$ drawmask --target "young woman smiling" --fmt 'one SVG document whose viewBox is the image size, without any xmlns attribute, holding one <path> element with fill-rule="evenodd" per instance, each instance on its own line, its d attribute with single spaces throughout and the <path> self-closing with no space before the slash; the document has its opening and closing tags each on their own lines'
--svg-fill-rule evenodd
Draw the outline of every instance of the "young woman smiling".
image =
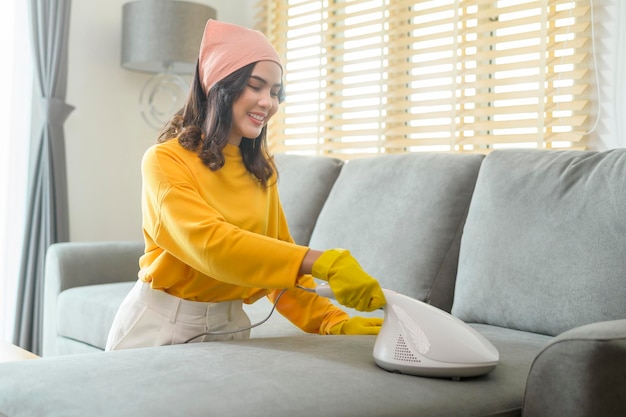
<svg viewBox="0 0 626 417">
<path fill-rule="evenodd" d="M 346 249 L 315 250 L 295 244 L 289 232 L 278 194 L 276 169 L 266 144 L 266 124 L 276 112 L 283 97 L 282 64 L 274 48 L 261 33 L 235 25 L 209 20 L 205 28 L 195 75 L 185 104 L 163 129 L 156 144 L 146 151 L 142 163 L 142 209 L 145 252 L 140 259 L 138 281 L 119 308 L 107 341 L 108 350 L 249 337 L 250 322 L 242 307 L 242 303 L 252 303 L 265 296 L 275 303 L 277 310 L 303 331 L 322 334 L 378 334 L 382 319 L 349 316 L 326 299 L 306 290 L 315 287 L 312 275 L 328 282 L 340 304 L 363 311 L 371 311 L 384 305 L 384 296 L 377 281 L 365 272 Z"/>
</svg>

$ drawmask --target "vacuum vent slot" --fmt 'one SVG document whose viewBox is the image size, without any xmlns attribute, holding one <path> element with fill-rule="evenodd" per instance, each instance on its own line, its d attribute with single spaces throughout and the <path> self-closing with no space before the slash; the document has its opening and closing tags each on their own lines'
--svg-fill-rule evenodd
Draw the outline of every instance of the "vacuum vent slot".
<svg viewBox="0 0 626 417">
<path fill-rule="evenodd" d="M 394 360 L 399 361 L 406 362 L 419 363 L 422 361 L 414 355 L 410 350 L 406 344 L 402 335 L 399 335 L 395 348 L 394 355 Z"/>
</svg>

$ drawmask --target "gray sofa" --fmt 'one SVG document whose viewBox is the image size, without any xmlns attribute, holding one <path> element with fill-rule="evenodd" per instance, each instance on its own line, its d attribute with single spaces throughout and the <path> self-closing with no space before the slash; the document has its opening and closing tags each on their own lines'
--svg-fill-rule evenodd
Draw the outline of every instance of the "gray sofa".
<svg viewBox="0 0 626 417">
<path fill-rule="evenodd" d="M 47 256 L 44 310 L 44 359 L 0 364 L 0 415 L 13 416 L 521 416 L 626 416 L 626 149 L 603 152 L 510 150 L 492 152 L 489 156 L 433 154 L 385 155 L 342 163 L 332 158 L 278 155 L 281 199 L 295 240 L 315 248 L 348 247 L 382 286 L 435 305 L 469 323 L 499 348 L 500 364 L 486 376 L 458 380 L 392 374 L 376 367 L 372 355 L 375 336 L 321 336 L 304 334 L 276 313 L 253 331 L 251 340 L 192 344 L 102 353 L 114 312 L 135 279 L 141 242 L 62 243 L 51 246 Z M 269 314 L 271 306 L 265 301 L 246 307 L 254 323 Z"/>
</svg>

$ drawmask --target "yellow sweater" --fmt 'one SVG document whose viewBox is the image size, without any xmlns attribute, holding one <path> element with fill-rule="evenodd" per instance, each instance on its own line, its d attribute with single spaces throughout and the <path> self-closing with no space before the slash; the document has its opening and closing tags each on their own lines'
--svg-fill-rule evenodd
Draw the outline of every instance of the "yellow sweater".
<svg viewBox="0 0 626 417">
<path fill-rule="evenodd" d="M 145 154 L 142 163 L 143 188 L 142 193 L 143 230 L 146 247 L 145 253 L 140 259 L 139 278 L 157 289 L 187 300 L 216 302 L 238 299 L 251 303 L 266 295 L 273 301 L 281 289 L 288 288 L 277 304 L 277 310 L 304 331 L 325 334 L 335 324 L 348 318 L 345 312 L 335 307 L 325 298 L 294 288 L 296 281 L 302 286 L 313 287 L 314 283 L 311 275 L 299 276 L 299 268 L 308 248 L 294 244 L 281 206 L 275 181 L 270 180 L 270 186 L 264 187 L 245 169 L 239 147 L 228 145 L 224 148 L 225 165 L 217 171 L 212 171 L 204 165 L 196 153 L 183 149 L 176 139 L 152 146 Z"/>
</svg>

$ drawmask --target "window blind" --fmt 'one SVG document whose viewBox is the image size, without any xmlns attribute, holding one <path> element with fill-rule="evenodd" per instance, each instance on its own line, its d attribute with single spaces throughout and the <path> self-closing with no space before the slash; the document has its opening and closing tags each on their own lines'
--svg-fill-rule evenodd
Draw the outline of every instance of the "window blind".
<svg viewBox="0 0 626 417">
<path fill-rule="evenodd" d="M 284 59 L 286 100 L 270 124 L 269 137 L 271 149 L 276 153 L 326 154 L 346 159 L 367 154 L 423 151 L 484 152 L 503 147 L 560 148 L 584 148 L 586 131 L 593 116 L 591 4 L 587 1 L 545 0 L 438 0 L 422 1 L 382 0 L 259 0 L 259 25 Z"/>
</svg>

